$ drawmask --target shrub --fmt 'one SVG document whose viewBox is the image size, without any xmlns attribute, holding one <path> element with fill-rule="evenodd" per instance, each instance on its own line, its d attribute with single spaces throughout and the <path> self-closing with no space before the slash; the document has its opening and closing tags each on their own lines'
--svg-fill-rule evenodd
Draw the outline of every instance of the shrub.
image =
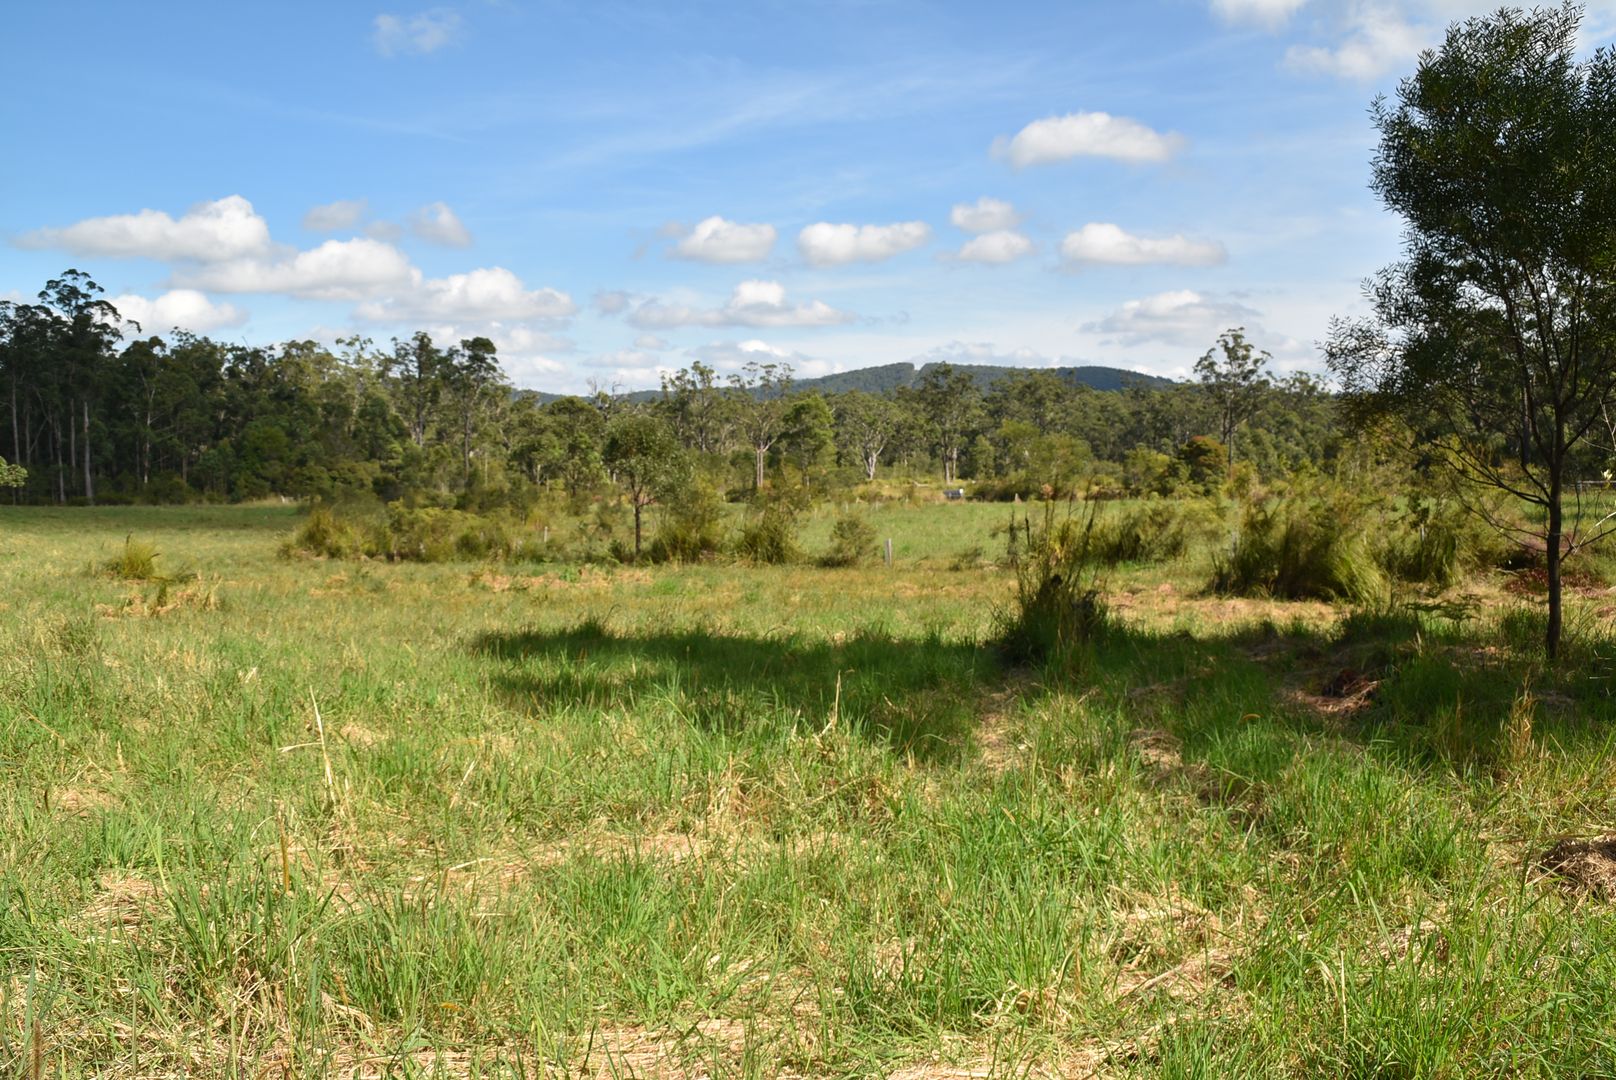
<svg viewBox="0 0 1616 1080">
<path fill-rule="evenodd" d="M 766 504 L 758 515 L 742 529 L 736 543 L 736 554 L 754 563 L 772 565 L 783 564 L 797 561 L 803 556 L 796 540 L 796 513 L 788 506 L 776 500 Z"/>
<path fill-rule="evenodd" d="M 1093 546 L 1095 559 L 1103 563 L 1158 563 L 1180 558 L 1198 546 L 1214 543 L 1224 533 L 1224 519 L 1216 504 L 1209 501 L 1176 501 L 1156 500 L 1135 505 L 1097 522 L 1094 529 Z"/>
<path fill-rule="evenodd" d="M 282 555 L 302 554 L 315 557 L 345 559 L 356 558 L 365 552 L 361 533 L 351 522 L 339 518 L 330 507 L 316 506 L 309 514 L 303 523 L 282 546 Z"/>
<path fill-rule="evenodd" d="M 655 562 L 694 562 L 712 557 L 724 547 L 724 504 L 717 492 L 710 486 L 698 483 L 665 510 L 656 535 L 646 550 L 646 557 Z"/>
<path fill-rule="evenodd" d="M 135 539 L 131 534 L 126 539 L 122 552 L 107 563 L 106 568 L 111 575 L 126 580 L 149 580 L 157 577 L 156 560 L 159 554 L 154 545 L 147 541 Z"/>
<path fill-rule="evenodd" d="M 1216 592 L 1293 599 L 1343 600 L 1367 604 L 1385 597 L 1387 581 L 1363 527 L 1366 509 L 1362 502 L 1340 492 L 1316 496 L 1292 495 L 1256 503 L 1247 508 L 1232 548 L 1216 560 L 1211 587 Z"/>
<path fill-rule="evenodd" d="M 1014 612 L 1002 617 L 998 643 L 1009 659 L 1020 662 L 1057 662 L 1071 657 L 1074 650 L 1090 642 L 1105 629 L 1108 614 L 1100 590 L 1097 560 L 1094 553 L 1094 510 L 1083 521 L 1069 515 L 1057 523 L 1053 504 L 1046 503 L 1043 527 L 1035 532 L 1029 521 L 1022 531 L 1028 535 L 1024 551 L 1016 558 L 1017 590 Z"/>
<path fill-rule="evenodd" d="M 877 530 L 864 516 L 856 511 L 850 510 L 838 516 L 831 529 L 831 548 L 822 561 L 827 566 L 854 566 L 866 562 L 875 555 L 877 543 Z"/>
</svg>

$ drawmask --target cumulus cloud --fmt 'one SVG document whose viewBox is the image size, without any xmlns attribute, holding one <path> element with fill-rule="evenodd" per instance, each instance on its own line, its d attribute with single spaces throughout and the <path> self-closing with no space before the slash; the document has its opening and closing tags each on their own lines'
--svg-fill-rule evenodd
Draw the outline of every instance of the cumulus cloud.
<svg viewBox="0 0 1616 1080">
<path fill-rule="evenodd" d="M 931 363 L 942 363 L 1002 366 L 1041 367 L 1072 366 L 1082 362 L 1070 356 L 1051 357 L 1026 347 L 1005 350 L 990 342 L 966 342 L 955 340 L 913 357 L 911 362 L 921 366 Z"/>
<path fill-rule="evenodd" d="M 176 329 L 205 333 L 224 327 L 240 325 L 246 318 L 245 312 L 228 303 L 215 303 L 200 291 L 189 289 L 174 289 L 153 298 L 128 293 L 114 297 L 109 300 L 123 318 L 139 323 L 144 334 L 160 334 Z"/>
<path fill-rule="evenodd" d="M 1021 233 L 1011 230 L 998 230 L 974 237 L 963 245 L 956 256 L 959 260 L 991 264 L 1005 264 L 1032 253 L 1034 246 L 1031 240 Z"/>
<path fill-rule="evenodd" d="M 365 238 L 346 240 L 329 240 L 312 249 L 278 257 L 238 259 L 206 264 L 176 275 L 177 284 L 219 292 L 240 293 L 280 293 L 311 299 L 357 299 L 415 280 L 419 275 L 404 255 L 391 245 Z"/>
<path fill-rule="evenodd" d="M 720 308 L 705 308 L 653 299 L 640 302 L 627 314 L 630 324 L 645 330 L 664 330 L 687 326 L 806 327 L 838 325 L 850 321 L 855 317 L 816 300 L 799 304 L 788 303 L 783 285 L 775 281 L 747 280 L 737 285 L 728 301 Z"/>
<path fill-rule="evenodd" d="M 245 197 L 235 195 L 196 205 L 176 220 L 164 211 L 144 209 L 137 213 L 90 218 L 62 228 L 44 228 L 22 235 L 18 245 L 30 248 L 60 248 L 77 254 L 122 257 L 142 257 L 160 260 L 216 261 L 260 255 L 271 247 L 268 225 Z"/>
<path fill-rule="evenodd" d="M 720 369 L 739 370 L 749 363 L 784 363 L 799 371 L 815 363 L 813 359 L 799 352 L 778 347 L 758 338 L 737 342 L 717 342 L 687 350 L 689 355 Z"/>
<path fill-rule="evenodd" d="M 564 319 L 576 313 L 578 307 L 566 293 L 548 287 L 530 291 L 517 275 L 502 267 L 491 267 L 435 279 L 421 279 L 416 275 L 409 288 L 395 292 L 385 298 L 360 305 L 356 312 L 360 318 L 380 322 L 439 319 L 447 321 L 546 320 Z"/>
<path fill-rule="evenodd" d="M 1441 34 L 1439 25 L 1415 23 L 1394 7 L 1371 4 L 1352 8 L 1346 20 L 1346 37 L 1337 46 L 1293 46 L 1286 51 L 1285 64 L 1292 71 L 1333 76 L 1360 81 L 1371 81 L 1391 71 L 1411 66 L 1423 48 L 1435 42 Z"/>
<path fill-rule="evenodd" d="M 1061 249 L 1063 258 L 1070 263 L 1126 265 L 1162 264 L 1186 266 L 1216 265 L 1224 262 L 1227 256 L 1223 247 L 1215 242 L 1192 239 L 1179 234 L 1163 237 L 1148 237 L 1131 234 L 1112 223 L 1090 223 L 1064 237 Z"/>
<path fill-rule="evenodd" d="M 303 216 L 302 225 L 304 229 L 315 232 L 334 232 L 352 229 L 357 226 L 364 216 L 368 205 L 365 199 L 339 200 L 313 207 Z"/>
<path fill-rule="evenodd" d="M 981 197 L 974 203 L 961 203 L 953 205 L 950 215 L 951 224 L 964 231 L 979 234 L 1013 229 L 1022 220 L 1013 205 L 1007 202 L 989 197 Z"/>
<path fill-rule="evenodd" d="M 462 248 L 472 246 L 472 237 L 458 217 L 448 205 L 441 201 L 432 203 L 419 209 L 410 219 L 410 229 L 417 236 L 430 242 L 444 246 Z"/>
<path fill-rule="evenodd" d="M 1182 147 L 1184 139 L 1175 133 L 1160 133 L 1134 120 L 1101 112 L 1077 112 L 1065 115 L 1048 117 L 1030 123 L 1012 138 L 995 140 L 993 152 L 1017 168 L 1063 161 L 1082 156 L 1104 157 L 1135 164 L 1158 163 L 1168 160 Z"/>
<path fill-rule="evenodd" d="M 1124 345 L 1133 346 L 1154 343 L 1200 348 L 1210 345 L 1219 333 L 1231 326 L 1251 323 L 1260 316 L 1259 312 L 1237 302 L 1215 299 L 1191 290 L 1180 290 L 1161 293 L 1126 303 L 1100 320 L 1084 325 L 1085 331 L 1108 335 Z"/>
<path fill-rule="evenodd" d="M 410 15 L 402 16 L 385 13 L 375 16 L 372 25 L 372 43 L 377 52 L 386 57 L 429 54 L 455 41 L 462 32 L 462 20 L 458 12 L 448 8 L 436 8 Z"/>
<path fill-rule="evenodd" d="M 775 226 L 767 224 L 745 224 L 732 222 L 715 215 L 702 220 L 679 240 L 672 252 L 676 257 L 704 262 L 726 264 L 761 261 L 769 256 L 777 237 Z"/>
<path fill-rule="evenodd" d="M 802 229 L 798 237 L 798 247 L 807 261 L 814 266 L 830 266 L 856 262 L 875 262 L 887 259 L 925 244 L 931 236 L 930 226 L 920 220 L 886 225 L 864 225 L 821 223 L 812 224 Z"/>
<path fill-rule="evenodd" d="M 609 371 L 615 374 L 624 376 L 656 371 L 660 362 L 660 357 L 652 353 L 630 348 L 595 354 L 581 361 L 583 367 Z"/>
<path fill-rule="evenodd" d="M 672 347 L 669 342 L 653 334 L 641 334 L 635 338 L 633 344 L 636 349 L 655 351 L 663 351 Z"/>
<path fill-rule="evenodd" d="M 1240 23 L 1255 23 L 1271 28 L 1282 27 L 1308 0 L 1211 0 L 1211 8 L 1215 14 L 1226 21 Z"/>
<path fill-rule="evenodd" d="M 626 291 L 620 290 L 599 290 L 594 295 L 591 302 L 595 310 L 602 315 L 611 315 L 618 314 L 628 309 L 634 301 L 634 297 Z"/>
</svg>

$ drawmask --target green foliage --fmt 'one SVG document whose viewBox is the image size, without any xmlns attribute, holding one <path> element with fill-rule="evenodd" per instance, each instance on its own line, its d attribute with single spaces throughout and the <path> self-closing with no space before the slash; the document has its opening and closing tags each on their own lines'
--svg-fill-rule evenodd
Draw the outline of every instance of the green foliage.
<svg viewBox="0 0 1616 1080">
<path fill-rule="evenodd" d="M 1002 650 L 1011 661 L 1025 663 L 1069 663 L 1106 628 L 1108 617 L 1099 579 L 1099 565 L 1094 546 L 1095 511 L 1091 506 L 1083 518 L 1075 515 L 1069 502 L 1064 516 L 1057 515 L 1054 502 L 1045 502 L 1042 525 L 1034 529 L 1029 517 L 1019 531 L 1026 537 L 1015 561 L 1016 597 L 1014 610 L 1002 616 L 997 639 Z M 1018 531 L 1012 523 L 1012 537 Z"/>
<path fill-rule="evenodd" d="M 1104 564 L 1135 563 L 1159 563 L 1180 558 L 1190 552 L 1213 544 L 1225 534 L 1227 528 L 1221 507 L 1212 500 L 1152 500 L 1131 505 L 1098 520 L 1093 528 L 1092 546 L 1094 557 Z"/>
<path fill-rule="evenodd" d="M 788 501 L 776 498 L 767 500 L 759 511 L 742 527 L 735 544 L 735 552 L 741 558 L 759 565 L 780 565 L 801 561 L 803 554 L 797 539 L 797 510 Z"/>
<path fill-rule="evenodd" d="M 1253 503 L 1245 510 L 1231 549 L 1216 556 L 1211 588 L 1219 593 L 1292 599 L 1342 600 L 1369 604 L 1387 596 L 1387 581 L 1365 526 L 1368 508 L 1363 500 L 1341 491 L 1327 490 L 1319 494 L 1294 493 Z"/>
<path fill-rule="evenodd" d="M 827 566 L 856 566 L 875 558 L 878 538 L 876 529 L 861 512 L 855 509 L 847 509 L 838 516 L 831 529 L 831 548 L 822 561 Z"/>
<path fill-rule="evenodd" d="M 723 550 L 725 539 L 725 509 L 723 501 L 715 489 L 708 484 L 695 482 L 664 510 L 658 530 L 645 554 L 653 562 L 682 562 L 687 563 L 710 560 Z"/>
<path fill-rule="evenodd" d="M 106 571 L 113 576 L 124 580 L 139 581 L 151 580 L 158 576 L 156 564 L 159 554 L 154 544 L 130 535 L 125 539 L 121 552 L 106 564 Z"/>
<path fill-rule="evenodd" d="M 8 464 L 4 458 L 0 456 L 0 488 L 20 488 L 26 486 L 28 473 L 26 469 L 20 465 L 14 464 Z"/>
</svg>

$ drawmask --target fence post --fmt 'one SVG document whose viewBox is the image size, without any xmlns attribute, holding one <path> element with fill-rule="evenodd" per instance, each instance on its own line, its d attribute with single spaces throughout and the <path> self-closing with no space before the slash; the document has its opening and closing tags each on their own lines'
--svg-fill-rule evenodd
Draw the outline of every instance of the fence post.
<svg viewBox="0 0 1616 1080">
<path fill-rule="evenodd" d="M 889 567 L 893 565 L 893 542 L 891 538 L 885 540 L 885 564 Z"/>
</svg>

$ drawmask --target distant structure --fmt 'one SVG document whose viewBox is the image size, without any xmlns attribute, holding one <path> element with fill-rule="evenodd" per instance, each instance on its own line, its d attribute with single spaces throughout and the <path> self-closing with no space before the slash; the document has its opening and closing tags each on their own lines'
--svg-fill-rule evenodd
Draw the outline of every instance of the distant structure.
<svg viewBox="0 0 1616 1080">
<path fill-rule="evenodd" d="M 961 487 L 945 488 L 944 493 L 946 499 L 951 501 L 962 500 L 965 494 L 965 490 Z"/>
</svg>

